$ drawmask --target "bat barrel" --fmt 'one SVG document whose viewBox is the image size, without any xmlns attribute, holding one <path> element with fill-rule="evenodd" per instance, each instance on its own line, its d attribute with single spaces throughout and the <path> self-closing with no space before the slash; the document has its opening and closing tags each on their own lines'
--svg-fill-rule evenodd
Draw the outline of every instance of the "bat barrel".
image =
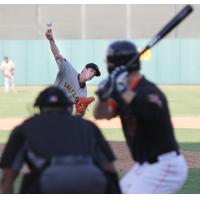
<svg viewBox="0 0 200 200">
<path fill-rule="evenodd" d="M 193 11 L 193 9 L 191 5 L 189 5 L 185 6 L 172 20 L 171 18 L 170 22 L 156 35 L 159 36 L 159 40 L 158 41 L 168 34 L 168 33 L 182 21 Z"/>
<path fill-rule="evenodd" d="M 165 25 L 152 39 L 141 52 L 130 60 L 126 65 L 128 68 L 131 67 L 132 64 L 137 61 L 142 54 L 152 47 L 157 43 L 164 37 L 184 19 L 193 11 L 193 9 L 191 5 L 186 5 L 180 12 Z"/>
</svg>

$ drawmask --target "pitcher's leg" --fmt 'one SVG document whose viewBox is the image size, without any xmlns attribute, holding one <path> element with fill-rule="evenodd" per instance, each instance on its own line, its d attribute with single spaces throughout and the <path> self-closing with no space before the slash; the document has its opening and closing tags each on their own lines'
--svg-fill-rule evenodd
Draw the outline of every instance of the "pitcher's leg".
<svg viewBox="0 0 200 200">
<path fill-rule="evenodd" d="M 4 91 L 6 94 L 9 90 L 9 79 L 6 77 L 4 77 Z"/>
<path fill-rule="evenodd" d="M 15 83 L 14 76 L 11 76 L 10 82 L 11 86 L 11 90 L 15 90 Z"/>
</svg>

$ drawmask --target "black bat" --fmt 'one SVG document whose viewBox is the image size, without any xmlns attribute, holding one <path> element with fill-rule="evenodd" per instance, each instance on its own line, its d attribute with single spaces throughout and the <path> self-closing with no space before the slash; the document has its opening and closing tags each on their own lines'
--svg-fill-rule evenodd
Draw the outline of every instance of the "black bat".
<svg viewBox="0 0 200 200">
<path fill-rule="evenodd" d="M 172 30 L 182 21 L 193 11 L 193 9 L 191 5 L 186 5 L 182 10 L 167 23 L 152 39 L 140 53 L 136 56 L 131 59 L 126 65 L 128 67 L 136 61 L 137 61 L 142 54 L 151 48 L 157 43 L 164 37 Z"/>
</svg>

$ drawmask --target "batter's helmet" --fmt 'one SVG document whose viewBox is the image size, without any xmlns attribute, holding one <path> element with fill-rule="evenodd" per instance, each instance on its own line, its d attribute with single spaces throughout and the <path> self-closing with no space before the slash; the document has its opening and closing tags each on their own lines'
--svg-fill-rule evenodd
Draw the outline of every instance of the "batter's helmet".
<svg viewBox="0 0 200 200">
<path fill-rule="evenodd" d="M 44 107 L 61 107 L 72 108 L 72 103 L 61 89 L 54 87 L 48 87 L 48 88 L 41 92 L 37 98 L 34 104 L 34 107 L 37 107 L 37 105 L 40 109 Z"/>
<path fill-rule="evenodd" d="M 139 54 L 135 45 L 129 41 L 123 40 L 121 41 L 116 41 L 110 44 L 107 50 L 106 59 L 108 70 L 109 74 L 110 73 L 117 67 L 122 65 L 126 66 L 126 65 L 131 58 Z M 140 63 L 139 58 L 136 62 L 130 65 L 129 65 L 128 69 L 129 73 L 131 71 L 135 71 L 140 69 Z"/>
</svg>

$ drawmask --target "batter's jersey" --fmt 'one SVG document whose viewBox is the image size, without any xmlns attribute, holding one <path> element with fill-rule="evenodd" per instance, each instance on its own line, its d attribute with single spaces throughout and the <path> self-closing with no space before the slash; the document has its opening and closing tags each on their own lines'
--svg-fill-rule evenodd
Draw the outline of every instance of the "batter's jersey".
<svg viewBox="0 0 200 200">
<path fill-rule="evenodd" d="M 23 163 L 27 163 L 30 169 L 34 171 L 35 166 L 31 165 L 30 160 L 33 160 L 33 155 L 27 153 L 29 149 L 36 153 L 39 157 L 48 159 L 52 157 L 59 156 L 88 156 L 92 158 L 94 162 L 101 166 L 108 162 L 111 162 L 115 160 L 115 157 L 108 143 L 104 138 L 102 134 L 98 128 L 91 122 L 74 116 L 69 115 L 63 112 L 50 112 L 39 115 L 32 117 L 24 122 L 23 124 L 15 128 L 12 133 L 6 146 L 1 159 L 0 166 L 2 168 L 9 168 L 19 173 Z M 38 165 L 41 163 L 42 159 L 38 159 L 34 162 Z"/>
<path fill-rule="evenodd" d="M 77 97 L 87 97 L 87 89 L 85 85 L 83 88 L 80 87 L 78 78 L 79 74 L 78 73 L 70 63 L 64 58 L 63 57 L 60 61 L 60 64 L 58 64 L 59 71 L 56 78 L 54 85 L 55 86 L 61 88 L 66 94 L 73 103 L 79 98 Z"/>
<path fill-rule="evenodd" d="M 142 163 L 146 161 L 152 161 L 159 155 L 170 151 L 177 150 L 178 152 L 178 146 L 175 140 L 173 129 L 170 118 L 170 115 L 165 95 L 160 91 L 156 85 L 150 82 L 143 77 L 138 84 L 134 90 L 137 93 L 133 100 L 129 105 L 125 104 L 118 94 L 113 94 L 113 99 L 115 99 L 117 103 L 117 112 L 121 119 L 124 135 L 125 133 L 126 140 L 131 152 L 132 156 L 134 160 Z"/>
</svg>

